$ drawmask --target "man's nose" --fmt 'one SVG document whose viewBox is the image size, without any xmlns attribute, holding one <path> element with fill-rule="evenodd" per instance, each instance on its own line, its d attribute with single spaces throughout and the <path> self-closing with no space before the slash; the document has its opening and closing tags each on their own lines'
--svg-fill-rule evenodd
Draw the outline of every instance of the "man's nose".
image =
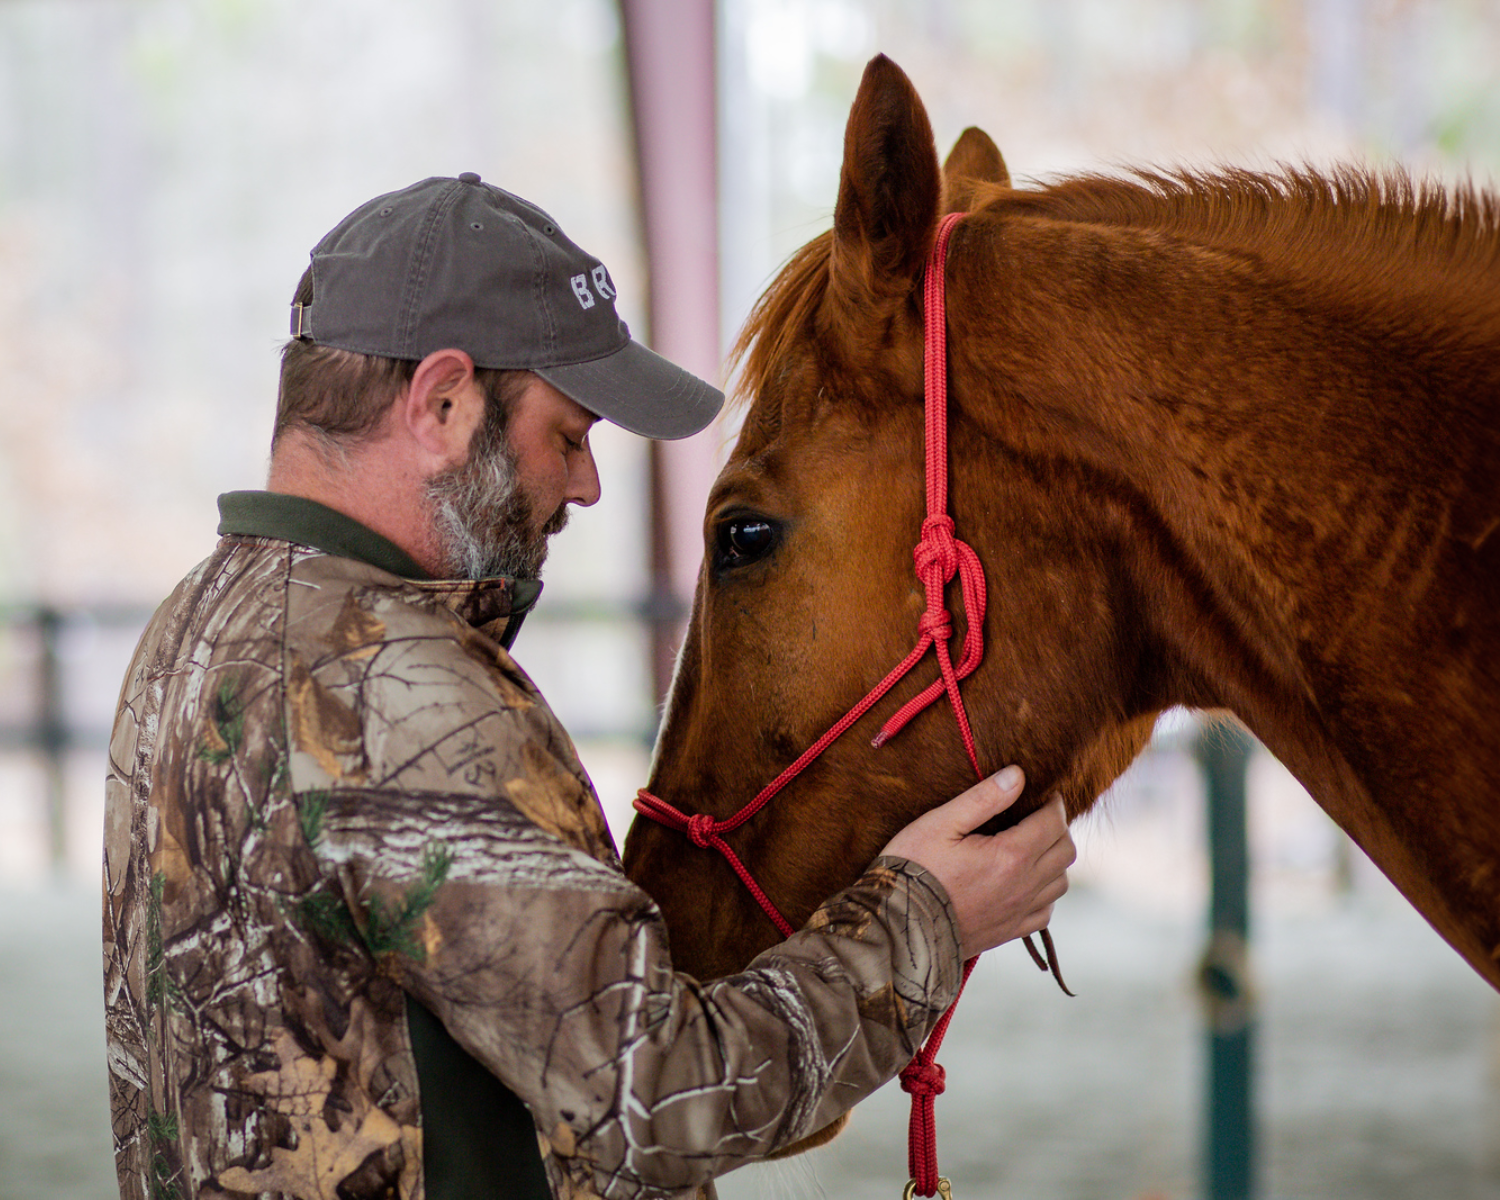
<svg viewBox="0 0 1500 1200">
<path fill-rule="evenodd" d="M 591 506 L 599 500 L 602 492 L 596 464 L 593 456 L 591 447 L 585 444 L 583 453 L 573 455 L 570 468 L 566 501 L 585 507 Z"/>
</svg>

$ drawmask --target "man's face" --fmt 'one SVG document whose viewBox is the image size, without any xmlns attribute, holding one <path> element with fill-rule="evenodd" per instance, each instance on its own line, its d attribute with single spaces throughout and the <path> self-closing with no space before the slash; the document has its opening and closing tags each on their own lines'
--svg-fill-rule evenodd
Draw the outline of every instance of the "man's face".
<svg viewBox="0 0 1500 1200">
<path fill-rule="evenodd" d="M 475 579 L 501 575 L 538 578 L 546 556 L 549 537 L 567 525 L 569 503 L 592 505 L 601 495 L 588 437 L 596 416 L 534 376 L 506 414 L 498 411 L 498 405 L 486 404 L 484 421 L 473 435 L 465 463 L 432 476 L 427 485 L 450 574 Z"/>
</svg>

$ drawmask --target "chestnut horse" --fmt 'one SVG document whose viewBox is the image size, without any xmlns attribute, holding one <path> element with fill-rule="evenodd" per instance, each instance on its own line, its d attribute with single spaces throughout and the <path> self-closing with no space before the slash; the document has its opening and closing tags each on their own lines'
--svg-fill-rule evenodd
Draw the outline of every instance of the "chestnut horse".
<svg viewBox="0 0 1500 1200">
<path fill-rule="evenodd" d="M 705 558 L 648 790 L 682 810 L 728 817 L 804 750 L 911 650 L 925 601 L 910 560 L 923 514 L 922 271 L 943 213 L 965 209 L 948 254 L 950 512 L 987 571 L 986 657 L 962 688 L 985 770 L 1020 763 L 1031 807 L 1060 791 L 1071 815 L 1082 814 L 1145 746 L 1158 713 L 1176 704 L 1234 712 L 1483 977 L 1500 987 L 1500 200 L 1481 191 L 1415 185 L 1402 175 L 1219 172 L 1076 178 L 1037 190 L 1013 190 L 991 140 L 970 129 L 940 171 L 928 117 L 904 73 L 883 57 L 868 66 L 849 119 L 833 229 L 795 254 L 754 310 L 739 346 L 749 407 L 734 451 L 708 499 Z M 891 712 L 937 677 L 931 657 L 728 841 L 793 924 L 858 874 L 900 826 L 974 781 L 949 708 L 939 702 L 878 750 L 870 737 Z M 626 842 L 626 870 L 661 902 L 678 966 L 707 978 L 736 970 L 779 936 L 722 858 L 670 829 L 637 819 Z M 960 644 L 964 626 L 955 584 L 948 587 Z"/>
</svg>

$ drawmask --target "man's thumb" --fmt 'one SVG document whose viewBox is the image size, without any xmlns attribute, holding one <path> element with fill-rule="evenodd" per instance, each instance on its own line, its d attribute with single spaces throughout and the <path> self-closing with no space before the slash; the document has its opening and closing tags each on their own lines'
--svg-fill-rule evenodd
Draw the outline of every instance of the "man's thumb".
<svg viewBox="0 0 1500 1200">
<path fill-rule="evenodd" d="M 962 824 L 963 835 L 968 833 L 1011 806 L 1020 795 L 1024 785 L 1024 774 L 1018 766 L 1012 764 L 970 789 L 957 800 L 955 807 L 961 807 L 961 811 L 953 814 Z"/>
</svg>

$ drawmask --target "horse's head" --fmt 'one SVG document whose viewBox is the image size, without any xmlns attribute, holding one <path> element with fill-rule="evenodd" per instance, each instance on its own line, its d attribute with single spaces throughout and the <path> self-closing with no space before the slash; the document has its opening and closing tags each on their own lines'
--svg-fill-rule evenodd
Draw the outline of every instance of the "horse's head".
<svg viewBox="0 0 1500 1200">
<path fill-rule="evenodd" d="M 799 251 L 757 307 L 740 345 L 749 407 L 736 448 L 710 495 L 705 522 L 706 554 L 649 789 L 685 811 L 728 817 L 801 753 L 912 649 L 926 601 L 911 560 L 924 512 L 921 276 L 943 211 L 973 207 L 1009 187 L 1003 160 L 985 134 L 968 130 L 941 171 L 927 114 L 905 75 L 883 56 L 870 64 L 849 117 L 834 229 Z M 978 353 L 960 346 L 961 313 L 1007 287 L 1005 279 L 958 268 L 967 226 L 958 226 L 948 293 L 954 331 L 949 423 L 951 512 L 985 565 L 989 594 L 985 659 L 963 688 L 985 770 L 1018 761 L 1028 773 L 1027 810 L 1060 791 L 1076 816 L 1138 753 L 1151 728 L 1151 705 L 1130 691 L 1142 654 L 1123 585 L 1112 570 L 1107 532 L 1040 471 L 1005 469 L 1006 418 L 992 410 L 1005 390 Z M 897 829 L 974 782 L 949 707 L 939 702 L 879 750 L 869 744 L 881 720 L 937 676 L 932 657 L 729 840 L 793 923 L 858 875 Z M 693 846 L 681 833 L 638 819 L 626 841 L 626 870 L 662 904 L 678 966 L 706 978 L 732 972 L 778 935 L 719 855 Z M 948 596 L 960 639 L 965 625 L 954 585 Z"/>
</svg>

